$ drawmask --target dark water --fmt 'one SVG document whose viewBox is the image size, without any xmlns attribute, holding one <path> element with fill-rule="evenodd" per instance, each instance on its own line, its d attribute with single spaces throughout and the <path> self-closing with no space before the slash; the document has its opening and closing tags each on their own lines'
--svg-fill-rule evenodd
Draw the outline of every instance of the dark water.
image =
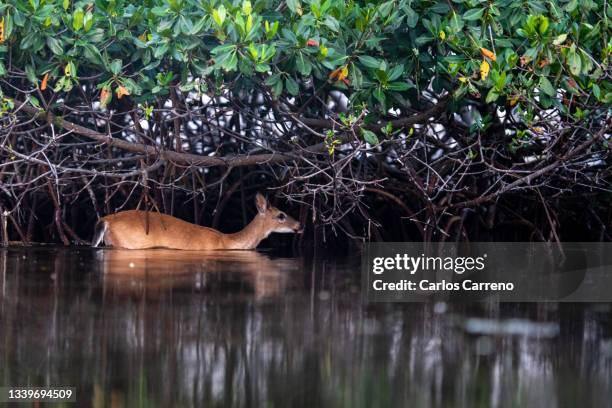
<svg viewBox="0 0 612 408">
<path fill-rule="evenodd" d="M 347 260 L 300 258 L 283 259 L 257 252 L 237 252 L 209 254 L 160 250 L 136 251 L 51 248 L 0 249 L 0 385 L 27 386 L 75 386 L 79 406 L 108 407 L 406 407 L 612 407 L 612 310 L 609 304 L 574 305 L 568 304 L 469 304 L 362 304 L 359 286 L 358 256 Z"/>
</svg>

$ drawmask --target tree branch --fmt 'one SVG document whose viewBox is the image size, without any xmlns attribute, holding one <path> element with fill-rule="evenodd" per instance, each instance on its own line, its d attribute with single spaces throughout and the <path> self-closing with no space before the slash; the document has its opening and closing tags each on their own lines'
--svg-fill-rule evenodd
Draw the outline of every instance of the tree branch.
<svg viewBox="0 0 612 408">
<path fill-rule="evenodd" d="M 157 146 L 147 145 L 139 143 L 133 143 L 104 134 L 80 125 L 68 121 L 61 117 L 34 107 L 22 101 L 15 100 L 16 111 L 22 111 L 36 118 L 44 119 L 49 122 L 80 135 L 111 147 L 155 157 L 175 163 L 190 166 L 213 167 L 217 166 L 224 167 L 234 167 L 272 163 L 278 163 L 301 160 L 302 154 L 307 153 L 317 154 L 327 151 L 326 143 L 320 143 L 290 152 L 277 152 L 251 155 L 247 154 L 221 157 L 207 156 L 161 149 Z M 398 128 L 426 122 L 431 118 L 439 115 L 445 110 L 448 98 L 444 98 L 430 109 L 412 116 L 396 120 L 391 122 L 394 128 Z M 299 118 L 306 125 L 321 128 L 330 128 L 334 125 L 331 119 L 317 119 Z M 366 125 L 371 131 L 380 131 L 387 123 Z"/>
<path fill-rule="evenodd" d="M 557 159 L 552 163 L 538 170 L 532 172 L 525 176 L 518 179 L 511 183 L 505 185 L 493 193 L 485 195 L 469 200 L 452 204 L 448 206 L 437 208 L 444 210 L 450 208 L 461 208 L 470 207 L 482 204 L 516 188 L 520 187 L 526 184 L 529 185 L 534 180 L 558 168 L 570 160 L 576 157 L 587 149 L 596 142 L 600 140 L 612 129 L 612 125 L 608 124 L 603 128 L 590 139 L 584 142 Z"/>
</svg>

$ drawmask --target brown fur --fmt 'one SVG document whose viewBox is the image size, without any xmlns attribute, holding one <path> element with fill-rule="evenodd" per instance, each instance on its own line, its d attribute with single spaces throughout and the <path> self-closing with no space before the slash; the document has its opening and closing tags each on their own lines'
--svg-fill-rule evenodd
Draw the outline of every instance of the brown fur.
<svg viewBox="0 0 612 408">
<path fill-rule="evenodd" d="M 105 292 L 120 296 L 126 295 L 152 299 L 162 296 L 173 288 L 193 288 L 197 281 L 207 286 L 208 279 L 202 279 L 201 272 L 205 272 L 207 276 L 222 275 L 221 282 L 225 279 L 236 280 L 253 289 L 256 299 L 279 295 L 285 288 L 291 275 L 286 272 L 297 269 L 297 263 L 289 259 L 272 259 L 256 251 L 178 251 L 169 249 L 141 250 L 113 249 L 98 252 L 97 257 L 102 266 L 104 287 Z"/>
<path fill-rule="evenodd" d="M 249 249 L 253 249 L 272 232 L 298 232 L 301 228 L 299 222 L 285 214 L 284 220 L 279 219 L 279 215 L 284 213 L 274 207 L 270 207 L 266 199 L 258 193 L 256 197 L 256 204 L 259 212 L 252 221 L 241 231 L 231 234 L 225 234 L 211 228 L 199 226 L 165 214 L 135 210 L 124 211 L 104 217 L 100 221 L 104 227 L 102 239 L 106 245 L 129 249 L 142 249 L 160 247 L 187 250 Z"/>
</svg>

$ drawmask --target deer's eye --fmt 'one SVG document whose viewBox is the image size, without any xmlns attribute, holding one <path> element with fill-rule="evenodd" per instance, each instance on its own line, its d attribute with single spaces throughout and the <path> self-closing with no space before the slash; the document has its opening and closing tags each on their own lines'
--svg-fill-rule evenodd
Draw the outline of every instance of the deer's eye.
<svg viewBox="0 0 612 408">
<path fill-rule="evenodd" d="M 283 213 L 281 213 L 277 215 L 277 220 L 281 222 L 287 221 L 286 220 L 286 215 Z"/>
</svg>

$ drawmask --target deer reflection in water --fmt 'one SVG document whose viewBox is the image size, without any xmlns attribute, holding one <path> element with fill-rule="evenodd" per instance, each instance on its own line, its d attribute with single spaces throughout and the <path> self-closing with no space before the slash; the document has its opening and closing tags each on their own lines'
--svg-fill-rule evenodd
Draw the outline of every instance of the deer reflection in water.
<svg viewBox="0 0 612 408">
<path fill-rule="evenodd" d="M 257 300 L 281 295 L 288 288 L 288 278 L 292 271 L 298 270 L 294 260 L 284 259 L 272 259 L 266 255 L 253 251 L 180 251 L 165 249 L 128 250 L 120 249 L 107 249 L 98 251 L 97 256 L 102 269 L 104 285 L 104 291 L 119 295 L 143 295 L 153 297 L 171 289 L 187 289 L 206 292 L 239 289 L 254 293 Z"/>
</svg>

